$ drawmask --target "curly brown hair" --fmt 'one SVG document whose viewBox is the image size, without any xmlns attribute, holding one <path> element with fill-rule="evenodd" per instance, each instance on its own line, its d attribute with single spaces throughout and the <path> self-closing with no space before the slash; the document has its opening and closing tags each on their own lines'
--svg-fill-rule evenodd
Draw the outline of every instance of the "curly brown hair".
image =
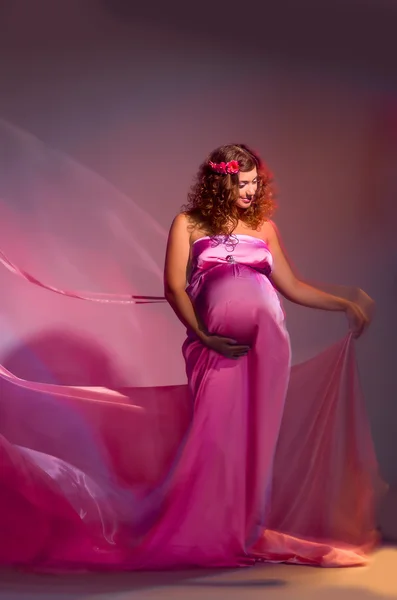
<svg viewBox="0 0 397 600">
<path fill-rule="evenodd" d="M 222 146 L 213 151 L 201 165 L 194 182 L 188 195 L 188 203 L 181 209 L 194 225 L 211 235 L 230 235 L 237 226 L 241 220 L 252 229 L 258 229 L 263 222 L 269 219 L 275 209 L 275 202 L 273 197 L 272 178 L 270 173 L 266 168 L 258 155 L 244 144 L 231 144 Z M 239 196 L 239 179 L 238 174 L 218 174 L 209 166 L 209 161 L 216 163 L 238 161 L 241 172 L 249 172 L 256 168 L 258 173 L 258 186 L 254 201 L 249 208 L 242 211 L 237 207 L 236 202 Z"/>
</svg>

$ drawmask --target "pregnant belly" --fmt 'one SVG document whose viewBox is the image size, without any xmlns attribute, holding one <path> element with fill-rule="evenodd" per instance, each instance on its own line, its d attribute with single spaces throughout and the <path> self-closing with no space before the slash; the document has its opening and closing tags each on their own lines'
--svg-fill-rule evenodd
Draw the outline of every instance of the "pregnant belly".
<svg viewBox="0 0 397 600">
<path fill-rule="evenodd" d="M 266 322 L 282 324 L 284 320 L 284 314 L 278 297 L 272 285 L 266 276 L 252 268 L 241 264 L 224 264 L 214 267 L 203 274 L 193 301 L 198 315 L 210 333 L 234 338 L 241 343 L 252 343 L 256 337 L 258 327 L 266 326 Z"/>
</svg>

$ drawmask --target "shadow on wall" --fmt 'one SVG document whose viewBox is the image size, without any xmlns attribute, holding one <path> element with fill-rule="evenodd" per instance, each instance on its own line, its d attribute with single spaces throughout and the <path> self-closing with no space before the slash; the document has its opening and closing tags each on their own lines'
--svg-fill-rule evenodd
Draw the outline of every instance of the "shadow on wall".
<svg viewBox="0 0 397 600">
<path fill-rule="evenodd" d="M 29 381 L 60 385 L 105 387 L 111 389 L 117 389 L 125 387 L 126 383 L 116 368 L 109 354 L 95 342 L 74 332 L 64 331 L 52 331 L 41 333 L 13 349 L 2 361 L 3 366 L 16 376 Z M 133 375 L 128 381 L 135 381 Z"/>
<path fill-rule="evenodd" d="M 90 420 L 90 410 L 95 409 L 96 404 L 92 402 L 80 404 L 67 396 L 61 396 L 43 391 L 32 391 L 0 378 L 0 432 L 12 443 L 61 458 L 88 472 L 100 474 L 107 471 L 106 450 Z M 109 356 L 95 343 L 76 334 L 62 331 L 51 331 L 32 338 L 14 349 L 2 362 L 3 366 L 14 375 L 27 381 L 58 385 L 94 387 L 98 386 L 110 388 L 122 387 L 123 381 L 115 369 Z"/>
</svg>

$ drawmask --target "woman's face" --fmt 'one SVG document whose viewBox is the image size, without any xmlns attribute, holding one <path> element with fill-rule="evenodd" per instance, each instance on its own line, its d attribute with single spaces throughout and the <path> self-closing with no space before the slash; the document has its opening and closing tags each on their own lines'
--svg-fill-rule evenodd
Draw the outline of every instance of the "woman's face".
<svg viewBox="0 0 397 600">
<path fill-rule="evenodd" d="M 238 172 L 239 180 L 239 197 L 235 204 L 240 208 L 245 209 L 249 207 L 254 199 L 257 190 L 258 184 L 258 177 L 257 170 L 256 168 L 251 171 L 247 172 Z"/>
</svg>

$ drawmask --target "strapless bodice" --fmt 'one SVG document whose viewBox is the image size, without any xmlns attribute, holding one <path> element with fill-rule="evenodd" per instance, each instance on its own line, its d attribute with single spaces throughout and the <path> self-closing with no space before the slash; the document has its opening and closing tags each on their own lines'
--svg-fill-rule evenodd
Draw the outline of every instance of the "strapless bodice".
<svg viewBox="0 0 397 600">
<path fill-rule="evenodd" d="M 197 272 L 205 271 L 219 264 L 223 264 L 227 263 L 248 266 L 267 275 L 271 273 L 273 263 L 273 259 L 270 251 L 265 241 L 250 235 L 242 234 L 235 234 L 228 236 L 204 237 L 200 238 L 193 243 L 192 250 L 192 264 L 190 281 Z"/>
</svg>

